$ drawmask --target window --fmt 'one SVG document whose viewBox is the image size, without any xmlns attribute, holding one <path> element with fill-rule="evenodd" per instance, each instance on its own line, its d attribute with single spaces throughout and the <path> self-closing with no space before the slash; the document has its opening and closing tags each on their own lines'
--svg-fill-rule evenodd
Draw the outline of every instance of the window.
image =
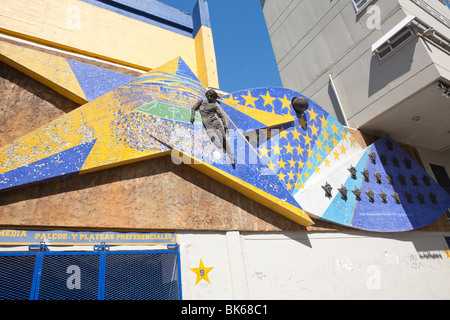
<svg viewBox="0 0 450 320">
<path fill-rule="evenodd" d="M 372 52 L 377 55 L 380 62 L 398 50 L 410 40 L 414 38 L 417 34 L 416 30 L 411 26 L 411 22 L 416 18 L 413 16 L 409 16 L 407 17 L 372 46 Z"/>
<path fill-rule="evenodd" d="M 356 12 L 357 13 L 358 13 L 365 9 L 373 0 L 352 0 L 352 3 Z"/>
<path fill-rule="evenodd" d="M 439 165 L 429 163 L 438 184 L 450 194 L 450 179 L 444 167 Z"/>
<path fill-rule="evenodd" d="M 93 252 L 51 252 L 45 247 L 40 246 L 39 252 L 7 253 L 0 253 L 0 300 L 147 300 L 181 300 L 181 279 L 178 248 L 165 250 L 141 251 L 118 251 L 110 252 L 103 246 Z"/>
</svg>

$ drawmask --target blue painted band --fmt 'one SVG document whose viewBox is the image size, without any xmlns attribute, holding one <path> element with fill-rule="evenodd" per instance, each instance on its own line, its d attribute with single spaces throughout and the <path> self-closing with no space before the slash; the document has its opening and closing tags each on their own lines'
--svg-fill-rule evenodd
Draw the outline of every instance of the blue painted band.
<svg viewBox="0 0 450 320">
<path fill-rule="evenodd" d="M 443 0 L 449 9 L 450 9 L 450 1 L 448 0 Z"/>
<path fill-rule="evenodd" d="M 178 9 L 155 0 L 80 0 L 86 3 L 96 6 L 103 9 L 108 10 L 139 21 L 143 22 L 192 38 L 195 36 L 202 25 L 211 27 L 208 8 L 206 0 L 199 0 L 195 6 L 193 16 Z"/>
<path fill-rule="evenodd" d="M 195 7 L 194 6 L 193 15 L 193 34 L 195 38 L 197 34 L 201 27 L 204 26 L 211 28 L 211 24 L 208 4 L 206 0 L 198 0 Z"/>
</svg>

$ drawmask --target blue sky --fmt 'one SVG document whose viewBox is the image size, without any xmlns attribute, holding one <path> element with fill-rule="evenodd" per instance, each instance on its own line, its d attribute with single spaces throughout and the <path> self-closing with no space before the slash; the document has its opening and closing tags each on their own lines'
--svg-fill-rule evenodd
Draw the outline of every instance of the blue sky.
<svg viewBox="0 0 450 320">
<path fill-rule="evenodd" d="M 259 0 L 207 0 L 209 7 L 217 61 L 220 89 L 229 93 L 241 90 L 269 86 L 282 86 L 273 51 Z M 197 0 L 158 0 L 191 14 Z"/>
</svg>

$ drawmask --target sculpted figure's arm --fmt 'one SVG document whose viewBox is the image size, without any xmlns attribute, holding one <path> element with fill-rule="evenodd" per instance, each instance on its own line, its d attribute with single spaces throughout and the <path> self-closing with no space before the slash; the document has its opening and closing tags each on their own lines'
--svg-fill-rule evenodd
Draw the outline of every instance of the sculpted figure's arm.
<svg viewBox="0 0 450 320">
<path fill-rule="evenodd" d="M 225 130 L 228 130 L 228 123 L 223 111 L 219 104 L 217 102 L 217 107 L 216 112 L 218 116 L 221 120 L 223 124 Z"/>
<path fill-rule="evenodd" d="M 202 103 L 202 100 L 198 100 L 191 109 L 191 118 L 190 122 L 193 124 L 195 120 L 195 113 L 200 107 Z"/>
</svg>

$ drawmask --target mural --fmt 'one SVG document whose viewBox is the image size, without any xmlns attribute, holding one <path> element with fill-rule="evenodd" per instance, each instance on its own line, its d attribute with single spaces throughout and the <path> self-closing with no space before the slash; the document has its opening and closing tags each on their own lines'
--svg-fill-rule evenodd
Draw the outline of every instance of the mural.
<svg viewBox="0 0 450 320">
<path fill-rule="evenodd" d="M 47 125 L 0 149 L 0 191 L 72 175 L 81 174 L 156 157 L 171 155 L 175 163 L 189 165 L 305 227 L 313 224 L 311 217 L 358 229 L 381 232 L 396 232 L 416 229 L 430 224 L 439 218 L 450 205 L 450 196 L 389 137 L 384 137 L 366 149 L 361 148 L 349 131 L 313 101 L 292 90 L 272 87 L 245 90 L 222 96 L 218 101 L 227 119 L 229 129 L 227 135 L 236 162 L 230 161 L 229 155 L 216 147 L 208 135 L 198 112 L 191 123 L 191 108 L 199 100 L 205 98 L 206 89 L 180 57 L 136 79 L 72 61 L 67 62 L 88 103 Z M 303 112 L 295 111 L 291 102 L 297 97 L 306 98 L 309 107 Z"/>
<path fill-rule="evenodd" d="M 79 62 L 74 60 L 25 47 L 6 42 L 1 42 L 0 49 L 0 60 L 8 64 L 31 77 L 41 82 L 70 99 L 80 104 L 84 104 L 95 99 L 125 83 L 131 81 L 134 77 L 117 72 Z"/>
</svg>

